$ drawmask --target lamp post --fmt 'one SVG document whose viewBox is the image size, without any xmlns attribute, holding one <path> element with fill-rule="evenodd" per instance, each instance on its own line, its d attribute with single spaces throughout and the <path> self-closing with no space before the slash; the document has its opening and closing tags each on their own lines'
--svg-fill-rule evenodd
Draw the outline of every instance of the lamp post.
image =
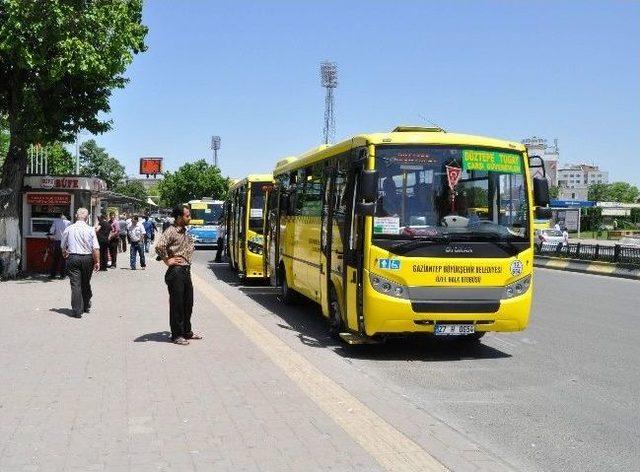
<svg viewBox="0 0 640 472">
<path fill-rule="evenodd" d="M 213 151 L 213 156 L 214 164 L 217 168 L 218 166 L 218 155 L 217 151 L 220 149 L 221 145 L 221 140 L 220 136 L 212 136 L 211 139 L 211 148 Z"/>
</svg>

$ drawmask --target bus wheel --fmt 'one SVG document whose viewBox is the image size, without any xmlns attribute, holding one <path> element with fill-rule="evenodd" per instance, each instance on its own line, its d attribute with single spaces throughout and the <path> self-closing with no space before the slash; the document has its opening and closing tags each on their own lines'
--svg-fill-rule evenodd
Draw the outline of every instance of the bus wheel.
<svg viewBox="0 0 640 472">
<path fill-rule="evenodd" d="M 330 285 L 328 305 L 329 311 L 329 332 L 331 336 L 337 336 L 343 331 L 344 325 L 340 307 L 334 287 Z"/>
<path fill-rule="evenodd" d="M 282 282 L 280 288 L 280 298 L 283 303 L 288 305 L 295 303 L 296 299 L 296 295 L 297 295 L 295 291 L 289 287 L 288 282 L 286 275 L 286 271 L 282 268 Z"/>
</svg>

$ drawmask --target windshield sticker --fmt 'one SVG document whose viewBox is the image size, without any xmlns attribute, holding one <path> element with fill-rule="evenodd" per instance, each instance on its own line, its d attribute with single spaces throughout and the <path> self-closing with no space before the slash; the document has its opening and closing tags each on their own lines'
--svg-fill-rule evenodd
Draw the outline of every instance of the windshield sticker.
<svg viewBox="0 0 640 472">
<path fill-rule="evenodd" d="M 253 218 L 261 218 L 263 215 L 263 210 L 260 208 L 252 208 L 250 211 L 250 217 Z"/>
<path fill-rule="evenodd" d="M 463 150 L 462 155 L 462 162 L 464 171 L 481 171 L 507 173 L 520 173 L 522 172 L 520 155 L 510 153 L 486 151 L 474 150 Z"/>
<path fill-rule="evenodd" d="M 374 234 L 393 234 L 397 235 L 400 231 L 400 217 L 374 217 Z"/>
<path fill-rule="evenodd" d="M 379 259 L 379 267 L 382 269 L 395 270 L 399 270 L 400 268 L 400 260 L 396 259 Z"/>
</svg>

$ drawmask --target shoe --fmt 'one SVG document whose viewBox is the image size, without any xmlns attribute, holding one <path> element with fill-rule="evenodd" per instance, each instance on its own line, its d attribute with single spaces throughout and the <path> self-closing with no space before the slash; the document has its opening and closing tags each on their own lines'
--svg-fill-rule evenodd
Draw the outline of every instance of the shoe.
<svg viewBox="0 0 640 472">
<path fill-rule="evenodd" d="M 132 267 L 131 270 L 136 270 L 136 268 L 134 267 Z"/>
<path fill-rule="evenodd" d="M 174 338 L 173 343 L 180 345 L 187 345 L 190 343 L 186 339 L 182 337 L 179 337 L 175 339 Z"/>
<path fill-rule="evenodd" d="M 146 266 L 144 266 L 140 268 L 142 269 L 140 270 L 145 270 L 146 268 Z"/>
<path fill-rule="evenodd" d="M 78 318 L 78 319 L 82 318 L 82 314 L 74 314 L 73 317 Z"/>
<path fill-rule="evenodd" d="M 47 277 L 50 279 L 54 279 L 56 276 L 55 274 L 51 274 Z"/>
<path fill-rule="evenodd" d="M 91 301 L 89 301 L 89 302 L 85 308 L 84 311 L 84 313 L 89 313 L 90 311 L 91 305 Z"/>
</svg>

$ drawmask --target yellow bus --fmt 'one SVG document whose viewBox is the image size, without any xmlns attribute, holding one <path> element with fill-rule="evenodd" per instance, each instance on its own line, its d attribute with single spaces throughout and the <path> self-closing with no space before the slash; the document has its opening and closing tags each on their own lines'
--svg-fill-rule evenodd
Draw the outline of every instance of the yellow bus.
<svg viewBox="0 0 640 472">
<path fill-rule="evenodd" d="M 391 132 L 360 135 L 331 146 L 321 146 L 298 157 L 280 160 L 274 172 L 275 184 L 266 204 L 265 248 L 268 271 L 284 302 L 289 302 L 300 294 L 320 304 L 331 331 L 349 342 L 367 342 L 393 334 L 430 333 L 437 335 L 459 335 L 461 339 L 478 340 L 486 331 L 518 331 L 527 327 L 532 297 L 533 247 L 532 209 L 535 205 L 548 205 L 548 180 L 536 179 L 529 186 L 529 160 L 523 144 L 476 136 L 449 133 L 437 128 L 399 126 Z"/>
<path fill-rule="evenodd" d="M 264 222 L 263 213 L 265 193 L 273 184 L 272 174 L 255 174 L 233 183 L 230 187 L 225 207 L 226 221 L 227 255 L 230 266 L 237 270 L 240 278 L 260 278 L 265 277 L 263 254 L 263 226 Z"/>
</svg>

